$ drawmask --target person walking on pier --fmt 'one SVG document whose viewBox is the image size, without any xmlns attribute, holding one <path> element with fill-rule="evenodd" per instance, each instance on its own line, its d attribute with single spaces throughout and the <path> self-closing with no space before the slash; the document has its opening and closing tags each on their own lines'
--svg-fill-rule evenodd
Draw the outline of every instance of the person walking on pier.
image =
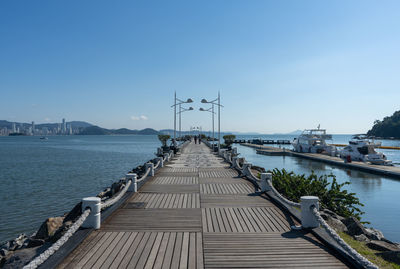
<svg viewBox="0 0 400 269">
<path fill-rule="evenodd" d="M 194 136 L 194 141 L 196 145 L 197 143 L 197 136 Z"/>
<path fill-rule="evenodd" d="M 201 144 L 201 136 L 200 134 L 198 138 L 199 144 Z"/>
</svg>

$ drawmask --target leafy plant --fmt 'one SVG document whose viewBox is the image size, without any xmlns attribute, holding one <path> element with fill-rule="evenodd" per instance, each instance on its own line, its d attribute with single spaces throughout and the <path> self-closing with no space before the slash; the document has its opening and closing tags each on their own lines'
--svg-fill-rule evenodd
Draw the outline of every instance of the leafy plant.
<svg viewBox="0 0 400 269">
<path fill-rule="evenodd" d="M 225 142 L 226 145 L 229 146 L 234 143 L 233 142 L 233 141 L 236 137 L 235 135 L 231 134 L 227 135 L 224 135 L 223 138 Z"/>
<path fill-rule="evenodd" d="M 298 175 L 292 172 L 288 172 L 284 169 L 280 170 L 276 168 L 270 173 L 274 174 L 272 179 L 274 187 L 284 196 L 290 200 L 297 202 L 300 202 L 300 196 L 315 196 L 319 197 L 320 205 L 323 208 L 329 209 L 339 215 L 346 217 L 353 216 L 359 219 L 364 212 L 361 211 L 360 207 L 364 206 L 359 200 L 355 193 L 350 193 L 342 187 L 350 184 L 350 182 L 338 183 L 334 174 L 318 176 L 313 172 L 308 176 L 304 175 Z"/>
<path fill-rule="evenodd" d="M 168 146 L 167 145 L 167 141 L 170 139 L 170 135 L 159 134 L 158 137 L 158 138 L 161 142 L 164 147 Z"/>
</svg>

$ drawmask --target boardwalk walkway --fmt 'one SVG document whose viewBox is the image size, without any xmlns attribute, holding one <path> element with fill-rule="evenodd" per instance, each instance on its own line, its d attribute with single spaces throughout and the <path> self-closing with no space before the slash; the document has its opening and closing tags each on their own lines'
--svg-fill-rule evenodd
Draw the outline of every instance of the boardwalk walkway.
<svg viewBox="0 0 400 269">
<path fill-rule="evenodd" d="M 171 162 L 163 168 L 106 220 L 102 225 L 101 229 L 93 232 L 60 264 L 58 268 L 294 268 L 343 268 L 347 266 L 330 253 L 325 246 L 310 234 L 289 229 L 295 223 L 293 219 L 264 196 L 260 196 L 250 182 L 238 177 L 237 172 L 231 169 L 219 158 L 212 154 L 208 146 L 191 143 Z"/>
</svg>

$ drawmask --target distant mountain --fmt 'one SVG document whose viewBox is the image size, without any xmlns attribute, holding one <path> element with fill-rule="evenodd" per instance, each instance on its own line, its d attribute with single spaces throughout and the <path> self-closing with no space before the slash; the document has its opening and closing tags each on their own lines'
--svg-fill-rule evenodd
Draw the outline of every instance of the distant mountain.
<svg viewBox="0 0 400 269">
<path fill-rule="evenodd" d="M 102 128 L 98 126 L 92 126 L 84 128 L 77 134 L 82 135 L 108 135 L 112 133 L 109 130 Z"/>
<path fill-rule="evenodd" d="M 160 133 L 154 129 L 148 128 L 141 130 L 131 130 L 126 128 L 116 129 L 108 129 L 102 128 L 98 126 L 91 126 L 89 127 L 84 128 L 77 134 L 80 135 L 156 135 Z"/>
<path fill-rule="evenodd" d="M 378 120 L 375 121 L 373 127 L 366 133 L 370 136 L 373 136 L 385 138 L 400 138 L 400 111 L 396 111 L 392 116 L 385 117 L 382 121 Z"/>
<path fill-rule="evenodd" d="M 300 130 L 296 130 L 289 133 L 285 133 L 287 134 L 290 135 L 298 135 L 302 133 L 304 131 Z"/>
</svg>

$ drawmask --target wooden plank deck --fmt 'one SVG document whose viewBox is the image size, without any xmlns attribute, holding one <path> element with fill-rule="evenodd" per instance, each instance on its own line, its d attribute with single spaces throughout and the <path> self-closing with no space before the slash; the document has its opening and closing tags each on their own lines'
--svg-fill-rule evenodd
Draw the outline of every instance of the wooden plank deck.
<svg viewBox="0 0 400 269">
<path fill-rule="evenodd" d="M 256 193 L 253 185 L 237 175 L 236 171 L 230 169 L 203 144 L 197 145 L 192 143 L 185 148 L 182 153 L 147 182 L 103 223 L 101 229 L 93 232 L 63 261 L 59 264 L 57 268 L 347 268 L 345 264 L 333 255 L 331 251 L 313 236 L 302 231 L 291 231 L 290 226 L 297 223 L 288 213 L 283 211 L 272 202 Z"/>
</svg>

